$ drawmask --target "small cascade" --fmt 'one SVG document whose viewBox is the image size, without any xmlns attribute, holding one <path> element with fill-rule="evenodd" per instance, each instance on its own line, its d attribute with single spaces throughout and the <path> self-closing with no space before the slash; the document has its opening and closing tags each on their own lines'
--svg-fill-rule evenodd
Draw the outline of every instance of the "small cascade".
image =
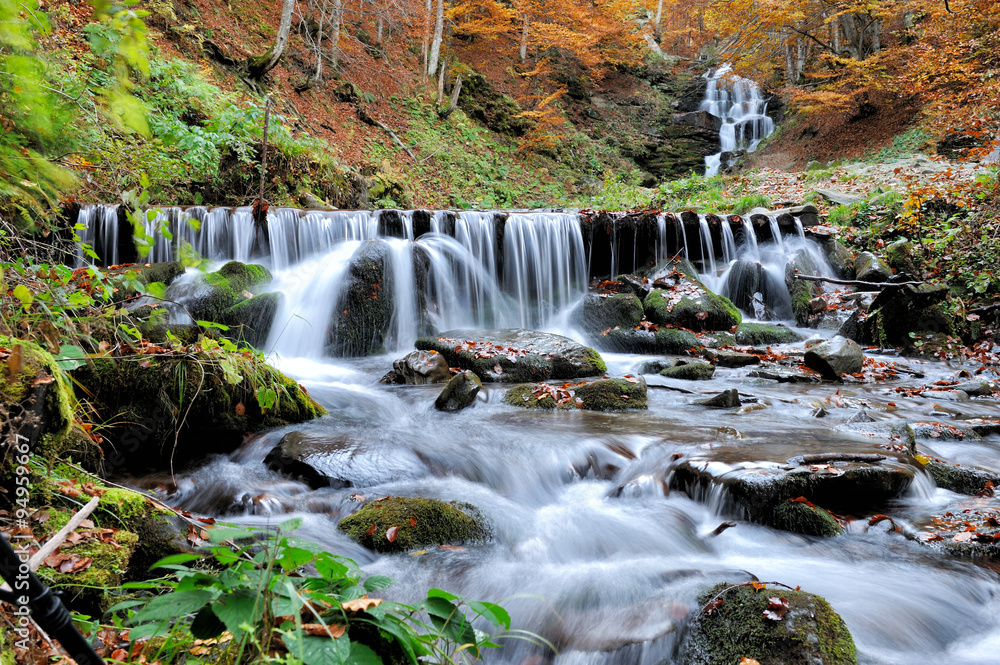
<svg viewBox="0 0 1000 665">
<path fill-rule="evenodd" d="M 119 240 L 118 225 L 118 204 L 113 205 L 85 206 L 81 209 L 76 223 L 83 227 L 79 233 L 81 245 L 85 244 L 90 246 L 99 256 L 103 257 L 107 265 L 115 265 L 119 262 L 118 245 Z M 79 265 L 84 264 L 87 260 L 81 248 L 77 253 Z"/>
<path fill-rule="evenodd" d="M 722 259 L 725 264 L 728 264 L 736 258 L 736 247 L 734 235 L 731 226 L 727 223 L 721 224 L 722 232 Z"/>
<path fill-rule="evenodd" d="M 702 258 L 707 256 L 708 269 L 711 275 L 715 275 L 717 271 L 716 269 L 715 254 L 712 237 L 708 222 L 704 215 L 699 215 L 700 234 L 702 245 Z M 706 267 L 704 258 L 703 259 L 703 269 Z"/>
<path fill-rule="evenodd" d="M 771 230 L 772 237 L 778 248 L 778 251 L 783 254 L 785 251 L 784 244 L 776 216 L 772 215 L 767 215 L 770 230 Z"/>
<path fill-rule="evenodd" d="M 705 158 L 706 168 L 705 175 L 709 177 L 717 174 L 727 153 L 739 151 L 752 152 L 757 148 L 760 142 L 774 131 L 774 120 L 767 115 L 767 102 L 759 85 L 753 81 L 730 75 L 732 68 L 728 63 L 718 69 L 705 74 L 708 83 L 705 97 L 699 108 L 723 120 L 720 132 L 720 152 Z"/>
</svg>

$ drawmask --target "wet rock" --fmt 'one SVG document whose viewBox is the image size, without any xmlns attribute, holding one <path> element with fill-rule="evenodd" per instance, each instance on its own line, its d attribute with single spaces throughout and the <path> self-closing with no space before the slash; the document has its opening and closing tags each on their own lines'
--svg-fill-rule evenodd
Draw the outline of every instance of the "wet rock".
<svg viewBox="0 0 1000 665">
<path fill-rule="evenodd" d="M 972 429 L 965 427 L 959 422 L 953 424 L 937 422 L 917 422 L 910 425 L 915 437 L 919 439 L 924 439 L 946 441 L 979 441 L 982 437 Z M 947 391 L 934 391 L 933 395 L 939 398 L 938 392 L 949 392 Z"/>
<path fill-rule="evenodd" d="M 603 351 L 649 355 L 672 354 L 681 354 L 701 347 L 701 343 L 696 335 L 689 331 L 670 328 L 662 328 L 655 331 L 628 329 L 612 329 L 594 340 L 595 346 Z"/>
<path fill-rule="evenodd" d="M 644 379 L 628 375 L 624 378 L 601 379 L 577 384 L 566 384 L 559 386 L 538 383 L 515 385 L 507 392 L 503 400 L 509 405 L 532 409 L 559 409 L 563 410 L 578 409 L 597 411 L 617 411 L 647 408 L 647 387 Z"/>
<path fill-rule="evenodd" d="M 796 278 L 796 274 L 815 276 L 820 273 L 808 253 L 800 249 L 793 258 L 785 265 L 785 282 L 790 298 L 790 307 L 796 323 L 801 326 L 808 325 L 810 316 L 814 312 L 810 302 L 818 295 L 818 288 L 815 282 Z"/>
<path fill-rule="evenodd" d="M 571 318 L 585 332 L 592 335 L 599 335 L 606 330 L 617 327 L 625 329 L 633 329 L 643 319 L 643 309 L 641 299 L 632 293 L 604 293 L 590 293 L 585 296 L 581 305 Z"/>
<path fill-rule="evenodd" d="M 774 665 L 796 665 L 810 663 L 829 665 L 857 665 L 855 645 L 844 621 L 823 598 L 809 593 L 781 588 L 759 592 L 750 586 L 737 586 L 724 582 L 714 587 L 697 600 L 701 607 L 716 599 L 722 601 L 712 612 L 700 611 L 696 614 L 681 649 L 680 663 L 684 665 L 737 665 L 743 658 Z M 783 599 L 788 608 L 777 622 L 764 617 L 772 597 Z"/>
<path fill-rule="evenodd" d="M 737 389 L 729 389 L 709 398 L 696 401 L 695 404 L 699 404 L 705 406 L 721 408 L 731 408 L 740 406 L 742 403 Z"/>
<path fill-rule="evenodd" d="M 838 380 L 842 374 L 853 374 L 861 371 L 864 363 L 864 355 L 859 345 L 852 340 L 837 336 L 830 340 L 816 345 L 805 351 L 804 362 L 806 366 L 820 373 L 825 379 Z"/>
<path fill-rule="evenodd" d="M 661 371 L 674 366 L 676 362 L 663 360 L 655 360 L 651 361 L 648 361 L 643 364 L 640 369 L 640 374 L 659 374 Z"/>
<path fill-rule="evenodd" d="M 646 318 L 656 324 L 677 326 L 697 331 L 706 330 L 728 330 L 742 322 L 742 315 L 729 299 L 715 294 L 697 280 L 675 269 L 667 275 L 654 280 L 654 289 L 646 297 L 643 303 Z"/>
<path fill-rule="evenodd" d="M 410 497 L 388 497 L 368 501 L 356 512 L 340 521 L 337 528 L 368 549 L 383 553 L 402 552 L 416 548 L 434 545 L 466 543 L 485 539 L 490 535 L 485 523 L 476 507 L 463 503 L 447 503 L 433 499 Z"/>
<path fill-rule="evenodd" d="M 226 311 L 252 297 L 255 291 L 272 280 L 272 275 L 264 266 L 230 261 L 217 271 L 205 274 L 203 280 L 187 304 L 187 309 L 193 319 L 220 322 L 224 317 Z"/>
<path fill-rule="evenodd" d="M 861 252 L 855 258 L 854 266 L 856 278 L 861 281 L 880 283 L 888 281 L 893 275 L 891 268 L 890 268 L 871 252 Z"/>
<path fill-rule="evenodd" d="M 888 446 L 901 447 L 911 453 L 916 452 L 916 436 L 912 427 L 905 423 L 877 422 L 861 410 L 852 416 L 848 421 L 835 429 L 843 432 L 858 441 L 876 441 Z"/>
<path fill-rule="evenodd" d="M 449 381 L 451 377 L 448 363 L 442 354 L 432 351 L 422 351 L 418 350 L 410 353 L 392 363 L 396 378 L 395 382 L 411 385 L 422 385 Z"/>
<path fill-rule="evenodd" d="M 868 316 L 860 324 L 859 342 L 866 344 L 876 344 L 880 346 L 910 345 L 919 353 L 936 353 L 942 344 L 946 347 L 951 342 L 947 338 L 954 330 L 954 319 L 941 305 L 948 295 L 948 286 L 942 283 L 926 283 L 884 289 L 872 302 Z M 928 336 L 927 340 L 915 339 L 910 335 L 921 332 L 921 337 Z M 937 344 L 937 335 L 944 335 Z"/>
<path fill-rule="evenodd" d="M 749 370 L 747 375 L 752 378 L 756 378 L 776 381 L 780 383 L 812 383 L 822 381 L 822 376 L 815 372 L 809 370 L 796 367 L 788 367 L 776 363 L 764 362 L 759 367 Z"/>
<path fill-rule="evenodd" d="M 1000 473 L 990 470 L 977 467 L 969 467 L 950 463 L 933 458 L 923 458 L 928 460 L 924 467 L 934 481 L 937 486 L 957 493 L 974 496 L 988 492 L 988 487 L 1000 487 Z"/>
<path fill-rule="evenodd" d="M 736 340 L 740 345 L 761 346 L 799 342 L 803 339 L 800 334 L 781 324 L 770 324 L 745 322 L 738 327 L 735 333 Z"/>
<path fill-rule="evenodd" d="M 969 381 L 962 382 L 954 386 L 955 390 L 963 391 L 971 397 L 988 397 L 992 396 L 994 388 L 990 383 L 983 381 Z"/>
<path fill-rule="evenodd" d="M 241 340 L 257 348 L 263 347 L 266 342 L 278 310 L 284 300 L 284 295 L 277 292 L 272 292 L 251 297 L 223 311 L 217 321 L 229 327 L 225 334 L 230 339 Z"/>
<path fill-rule="evenodd" d="M 830 513 L 822 508 L 803 501 L 786 501 L 778 506 L 773 513 L 770 520 L 770 526 L 779 529 L 803 535 L 818 536 L 835 536 L 841 533 L 840 526 Z"/>
<path fill-rule="evenodd" d="M 917 470 L 903 456 L 902 461 L 888 454 L 871 456 L 881 461 L 832 461 L 828 463 L 796 463 L 795 459 L 781 462 L 748 460 L 749 451 L 717 449 L 711 453 L 714 459 L 700 458 L 680 462 L 673 470 L 670 488 L 684 491 L 693 498 L 707 496 L 711 487 L 721 485 L 736 515 L 743 515 L 754 521 L 771 524 L 776 510 L 790 499 L 804 497 L 814 504 L 839 512 L 855 514 L 870 514 L 890 500 L 900 496 L 910 485 Z M 847 449 L 848 455 L 861 452 L 855 446 Z M 839 452 L 829 454 L 835 460 Z"/>
<path fill-rule="evenodd" d="M 422 477 L 427 471 L 426 466 L 420 458 L 409 449 L 365 442 L 307 431 L 293 431 L 284 435 L 280 441 L 265 457 L 264 464 L 273 471 L 302 480 L 315 489 L 323 487 L 344 488 L 352 487 L 363 488 L 405 479 Z"/>
<path fill-rule="evenodd" d="M 388 245 L 383 241 L 373 240 L 363 243 L 351 260 L 346 284 L 338 300 L 330 326 L 327 341 L 328 353 L 338 357 L 353 357 L 375 355 L 385 352 L 384 342 L 391 322 L 394 308 L 392 290 L 386 286 L 390 283 Z"/>
<path fill-rule="evenodd" d="M 475 403 L 476 397 L 483 386 L 477 375 L 470 370 L 463 370 L 449 380 L 435 402 L 435 407 L 439 410 L 452 412 L 461 410 Z"/>
<path fill-rule="evenodd" d="M 836 239 L 830 238 L 824 244 L 824 248 L 827 260 L 833 269 L 837 277 L 843 279 L 855 279 L 854 259 L 854 255 L 842 244 Z"/>
<path fill-rule="evenodd" d="M 669 378 L 687 380 L 707 380 L 711 379 L 715 371 L 715 366 L 707 362 L 699 361 L 680 361 L 672 367 L 663 369 L 659 373 L 663 376 Z"/>
<path fill-rule="evenodd" d="M 556 379 L 571 379 L 601 375 L 606 371 L 606 366 L 597 352 L 566 337 L 548 333 L 523 329 L 503 329 L 499 330 L 471 331 L 454 330 L 418 339 L 414 345 L 421 350 L 432 350 L 444 356 L 449 366 L 472 370 L 483 382 L 504 382 L 515 383 Z"/>
<path fill-rule="evenodd" d="M 704 349 L 703 356 L 719 367 L 742 367 L 760 364 L 760 356 L 753 354 L 734 351 L 723 349 Z"/>
<path fill-rule="evenodd" d="M 885 249 L 886 261 L 889 267 L 899 273 L 904 273 L 917 278 L 922 272 L 921 268 L 922 258 L 915 252 L 913 243 L 904 238 L 900 238 L 889 244 Z"/>
</svg>

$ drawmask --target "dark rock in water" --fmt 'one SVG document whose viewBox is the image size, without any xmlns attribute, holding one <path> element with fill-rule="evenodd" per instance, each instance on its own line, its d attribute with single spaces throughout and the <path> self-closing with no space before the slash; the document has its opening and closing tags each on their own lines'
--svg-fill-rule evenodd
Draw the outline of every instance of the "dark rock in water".
<svg viewBox="0 0 1000 665">
<path fill-rule="evenodd" d="M 866 315 L 859 307 L 850 312 L 848 316 L 841 324 L 837 331 L 837 336 L 856 341 L 862 338 L 862 323 Z"/>
<path fill-rule="evenodd" d="M 501 329 L 503 330 L 469 331 L 456 330 L 443 332 L 438 335 L 419 338 L 415 344 L 418 349 L 435 351 L 443 355 L 450 366 L 471 369 L 483 382 L 508 382 L 512 383 L 556 379 L 572 379 L 600 375 L 606 371 L 606 366 L 597 352 L 568 338 L 553 334 L 523 329 Z"/>
<path fill-rule="evenodd" d="M 204 281 L 197 289 L 186 307 L 194 320 L 221 322 L 225 311 L 252 297 L 254 291 L 272 280 L 272 275 L 264 266 L 230 261 L 217 271 L 204 275 Z"/>
<path fill-rule="evenodd" d="M 231 328 L 224 334 L 231 339 L 242 340 L 255 347 L 261 348 L 266 342 L 276 314 L 284 299 L 284 294 L 273 292 L 258 295 L 247 299 L 221 312 L 218 322 Z"/>
<path fill-rule="evenodd" d="M 725 582 L 715 586 L 698 599 L 700 608 L 715 601 L 721 601 L 710 611 L 699 611 L 695 616 L 681 649 L 680 664 L 685 665 L 736 665 L 744 658 L 772 665 L 857 665 L 856 648 L 846 624 L 825 599 L 809 593 L 781 588 L 770 592 L 758 591 L 750 586 L 737 586 Z M 766 618 L 773 607 L 779 620 Z M 772 606 L 771 598 L 778 598 L 777 606 Z"/>
<path fill-rule="evenodd" d="M 706 358 L 711 361 L 717 366 L 724 367 L 743 367 L 760 363 L 760 356 L 753 354 L 727 350 L 711 349 L 706 349 L 703 353 Z"/>
<path fill-rule="evenodd" d="M 728 389 L 711 398 L 695 401 L 696 404 L 712 407 L 725 408 L 739 407 L 742 403 L 737 389 Z"/>
<path fill-rule="evenodd" d="M 628 329 L 612 329 L 594 340 L 595 345 L 603 351 L 649 355 L 666 354 L 682 354 L 691 349 L 701 348 L 701 343 L 696 335 L 689 331 L 670 328 L 662 328 L 655 331 Z"/>
<path fill-rule="evenodd" d="M 852 340 L 837 336 L 832 339 L 810 347 L 805 353 L 804 362 L 806 366 L 820 373 L 825 379 L 838 380 L 842 374 L 853 374 L 861 371 L 864 363 L 864 355 L 859 345 Z"/>
<path fill-rule="evenodd" d="M 441 392 L 435 402 L 435 407 L 439 410 L 452 412 L 458 411 L 474 404 L 477 396 L 482 387 L 482 383 L 472 370 L 463 370 L 451 378 Z"/>
<path fill-rule="evenodd" d="M 639 372 L 642 374 L 658 374 L 663 370 L 674 366 L 675 363 L 671 361 L 659 360 L 646 361 L 641 367 Z"/>
<path fill-rule="evenodd" d="M 824 243 L 824 248 L 827 260 L 833 269 L 837 277 L 843 279 L 855 279 L 854 256 L 842 243 L 835 239 L 831 238 Z"/>
<path fill-rule="evenodd" d="M 352 357 L 373 355 L 385 352 L 385 340 L 392 318 L 394 306 L 392 294 L 388 245 L 383 241 L 373 240 L 363 243 L 351 259 L 346 286 L 339 297 L 329 329 L 327 346 L 330 354 L 339 357 Z"/>
<path fill-rule="evenodd" d="M 771 524 L 776 510 L 790 499 L 804 497 L 814 504 L 839 512 L 870 514 L 904 492 L 912 481 L 917 470 L 907 462 L 908 456 L 897 459 L 888 454 L 871 455 L 881 461 L 834 461 L 840 456 L 839 452 L 829 453 L 830 463 L 813 462 L 797 464 L 795 458 L 786 462 L 756 461 L 747 458 L 754 452 L 740 449 L 717 448 L 711 452 L 712 458 L 701 458 L 684 461 L 673 468 L 671 487 L 685 492 L 693 498 L 707 496 L 711 487 L 720 486 L 724 489 L 734 513 L 765 524 Z M 861 458 L 857 446 L 850 446 L 847 456 Z"/>
<path fill-rule="evenodd" d="M 579 409 L 597 411 L 617 411 L 647 408 L 647 387 L 644 379 L 628 375 L 624 378 L 600 379 L 593 381 L 563 386 L 554 386 L 547 384 L 523 384 L 514 386 L 505 394 L 504 401 L 508 404 L 530 409 Z"/>
<path fill-rule="evenodd" d="M 632 330 L 643 319 L 643 309 L 641 300 L 635 295 L 631 293 L 617 293 L 603 292 L 601 293 L 590 293 L 585 296 L 581 305 L 574 313 L 572 319 L 583 331 L 591 335 L 599 335 L 606 330 L 618 327 Z"/>
<path fill-rule="evenodd" d="M 654 281 L 654 289 L 646 297 L 643 304 L 646 318 L 656 324 L 678 326 L 698 331 L 705 330 L 728 330 L 742 323 L 742 315 L 729 299 L 713 293 L 700 282 L 676 269 Z"/>
<path fill-rule="evenodd" d="M 986 469 L 958 465 L 927 457 L 925 468 L 932 478 L 937 486 L 958 493 L 973 496 L 986 492 L 989 483 L 991 487 L 1000 488 L 1000 473 Z"/>
<path fill-rule="evenodd" d="M 886 261 L 889 267 L 900 273 L 904 273 L 917 278 L 922 272 L 922 257 L 915 251 L 913 243 L 904 238 L 900 238 L 889 244 L 885 249 Z"/>
<path fill-rule="evenodd" d="M 671 367 L 659 371 L 660 375 L 670 378 L 688 380 L 707 380 L 711 379 L 715 371 L 715 367 L 710 363 L 701 361 L 681 361 Z"/>
<path fill-rule="evenodd" d="M 943 343 L 948 344 L 947 336 L 954 331 L 954 317 L 945 310 L 941 303 L 948 297 L 948 286 L 943 283 L 926 283 L 884 289 L 872 302 L 868 315 L 860 325 L 860 342 L 882 346 L 903 345 L 913 345 L 918 352 L 937 351 L 934 344 L 921 343 L 917 346 L 909 334 L 918 333 L 944 336 Z"/>
<path fill-rule="evenodd" d="M 781 324 L 769 324 L 749 322 L 744 322 L 737 329 L 735 333 L 736 342 L 741 345 L 762 346 L 799 342 L 803 339 L 800 334 Z"/>
<path fill-rule="evenodd" d="M 993 395 L 994 388 L 990 383 L 983 381 L 966 381 L 953 386 L 953 389 L 962 391 L 973 397 L 988 397 Z"/>
<path fill-rule="evenodd" d="M 283 436 L 280 442 L 269 452 L 264 461 L 268 468 L 280 473 L 303 480 L 313 488 L 328 487 L 339 488 L 354 487 L 363 488 L 403 479 L 420 477 L 426 474 L 426 466 L 416 454 L 407 448 L 389 447 L 380 443 L 375 445 L 342 437 L 335 437 L 304 431 L 293 431 Z"/>
<path fill-rule="evenodd" d="M 451 374 L 448 363 L 442 354 L 431 351 L 421 351 L 417 350 L 393 362 L 393 370 L 397 378 L 395 382 L 411 385 L 422 385 L 432 383 L 446 382 L 450 380 Z"/>
<path fill-rule="evenodd" d="M 835 536 L 841 533 L 840 526 L 830 513 L 822 508 L 806 502 L 789 500 L 781 504 L 774 510 L 770 520 L 769 525 L 775 528 L 803 535 L 818 536 Z"/>
<path fill-rule="evenodd" d="M 818 289 L 815 282 L 795 278 L 796 273 L 816 277 L 819 273 L 818 269 L 806 251 L 800 249 L 793 258 L 785 265 L 785 281 L 790 299 L 790 308 L 796 323 L 801 326 L 808 325 L 810 316 L 813 312 L 810 302 L 818 295 Z"/>
<path fill-rule="evenodd" d="M 396 210 L 387 209 L 379 211 L 377 223 L 378 235 L 382 237 L 407 238 L 406 226 L 400 211 Z"/>
<path fill-rule="evenodd" d="M 861 252 L 855 258 L 854 266 L 855 270 L 856 278 L 861 281 L 880 283 L 888 281 L 893 275 L 891 268 L 883 262 L 871 252 Z"/>
<path fill-rule="evenodd" d="M 383 553 L 402 552 L 416 548 L 434 545 L 466 543 L 483 540 L 489 537 L 489 531 L 479 511 L 473 506 L 463 503 L 447 503 L 433 499 L 410 497 L 387 497 L 366 502 L 358 511 L 340 521 L 337 528 L 368 549 Z"/>
<path fill-rule="evenodd" d="M 748 377 L 772 380 L 782 383 L 811 383 L 821 381 L 822 377 L 817 373 L 808 370 L 804 370 L 797 367 L 788 367 L 775 363 L 768 362 L 748 371 Z"/>
</svg>

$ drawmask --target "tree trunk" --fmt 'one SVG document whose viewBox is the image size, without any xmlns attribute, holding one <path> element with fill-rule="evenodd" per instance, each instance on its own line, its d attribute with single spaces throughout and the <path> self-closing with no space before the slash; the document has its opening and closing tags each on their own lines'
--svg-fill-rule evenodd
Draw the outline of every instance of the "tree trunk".
<svg viewBox="0 0 1000 665">
<path fill-rule="evenodd" d="M 881 49 L 880 40 L 880 20 L 874 17 L 868 27 L 871 49 L 871 53 L 874 54 L 878 53 Z"/>
<path fill-rule="evenodd" d="M 282 11 L 280 22 L 274 45 L 264 54 L 260 56 L 251 57 L 248 64 L 249 77 L 254 80 L 259 80 L 268 72 L 275 67 L 285 51 L 290 31 L 292 14 L 296 0 L 283 0 Z"/>
<path fill-rule="evenodd" d="M 801 82 L 805 71 L 808 54 L 809 45 L 804 38 L 799 38 L 797 46 L 796 75 L 796 82 Z"/>
<path fill-rule="evenodd" d="M 438 76 L 437 91 L 437 101 L 439 105 L 442 102 L 444 97 L 444 92 L 446 72 L 446 64 L 443 59 L 440 64 L 440 68 Z"/>
<path fill-rule="evenodd" d="M 846 14 L 841 16 L 841 25 L 845 42 L 844 46 L 852 57 L 857 60 L 864 60 L 864 55 L 863 45 L 864 37 L 864 29 L 859 29 L 858 18 L 854 15 Z"/>
<path fill-rule="evenodd" d="M 833 19 L 830 23 L 830 42 L 835 55 L 839 55 L 841 51 L 840 38 L 840 17 L 838 16 Z"/>
<path fill-rule="evenodd" d="M 429 54 L 429 48 L 431 36 L 431 24 L 432 0 L 425 0 L 425 17 L 424 30 L 422 42 L 421 57 L 422 66 L 421 71 L 421 79 L 426 80 L 429 70 L 429 64 L 428 60 Z"/>
<path fill-rule="evenodd" d="M 321 79 L 323 68 L 323 57 L 322 44 L 325 20 L 326 20 L 329 7 L 329 0 L 324 0 L 320 14 L 316 36 L 315 49 L 317 60 L 316 71 L 308 86 L 311 87 L 319 83 Z"/>
<path fill-rule="evenodd" d="M 785 50 L 785 71 L 786 85 L 790 86 L 795 84 L 795 66 L 792 45 L 790 41 L 786 41 Z"/>
<path fill-rule="evenodd" d="M 429 54 L 427 72 L 429 76 L 433 76 L 438 70 L 444 27 L 444 0 L 437 0 L 434 31 Z"/>
<path fill-rule="evenodd" d="M 343 0 L 333 0 L 333 9 L 331 17 L 332 28 L 331 31 L 331 63 L 333 68 L 337 68 L 339 61 L 339 42 L 341 33 L 341 29 L 343 9 Z"/>
<path fill-rule="evenodd" d="M 654 30 L 655 34 L 660 35 L 660 29 L 662 16 L 663 0 L 658 0 L 658 4 L 654 22 Z"/>
<path fill-rule="evenodd" d="M 529 18 L 527 13 L 525 12 L 522 19 L 522 32 L 519 53 L 521 62 L 525 61 L 527 56 L 527 52 L 529 29 Z"/>
<path fill-rule="evenodd" d="M 383 38 L 384 24 L 383 18 L 380 14 L 377 18 L 377 34 L 376 41 L 377 45 L 382 46 L 383 42 Z"/>
<path fill-rule="evenodd" d="M 460 74 L 456 79 L 452 92 L 450 103 L 446 110 L 440 112 L 439 115 L 442 119 L 447 118 L 457 107 L 462 85 L 462 79 Z"/>
</svg>

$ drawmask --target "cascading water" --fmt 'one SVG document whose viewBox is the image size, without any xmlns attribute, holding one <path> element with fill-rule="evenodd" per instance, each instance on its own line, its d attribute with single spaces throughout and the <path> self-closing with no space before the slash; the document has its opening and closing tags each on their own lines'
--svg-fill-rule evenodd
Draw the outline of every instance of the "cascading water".
<svg viewBox="0 0 1000 665">
<path fill-rule="evenodd" d="M 90 246 L 109 265 L 114 265 L 118 263 L 118 205 L 108 205 L 104 206 L 83 206 L 76 222 L 83 227 L 80 232 L 81 245 L 85 244 Z M 79 264 L 87 262 L 89 257 L 85 257 L 82 247 L 77 255 Z"/>
<path fill-rule="evenodd" d="M 728 63 L 718 69 L 705 74 L 708 84 L 705 97 L 700 106 L 701 110 L 721 119 L 720 137 L 721 149 L 719 153 L 706 157 L 706 176 L 717 175 L 726 154 L 741 151 L 749 153 L 755 151 L 761 141 L 774 131 L 774 120 L 767 115 L 767 103 L 758 84 L 751 80 L 730 75 L 732 68 Z"/>
</svg>

